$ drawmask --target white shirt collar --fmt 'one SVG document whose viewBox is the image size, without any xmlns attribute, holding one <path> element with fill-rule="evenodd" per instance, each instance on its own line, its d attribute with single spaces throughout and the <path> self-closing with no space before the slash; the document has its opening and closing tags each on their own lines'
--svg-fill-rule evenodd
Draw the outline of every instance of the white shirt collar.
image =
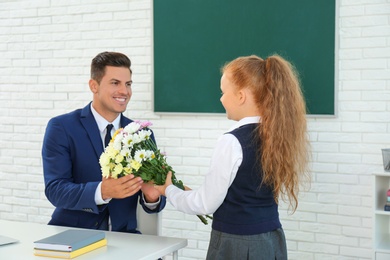
<svg viewBox="0 0 390 260">
<path fill-rule="evenodd" d="M 229 132 L 244 125 L 249 124 L 257 123 L 261 122 L 261 117 L 259 116 L 253 116 L 251 117 L 245 117 L 240 120 L 229 129 Z"/>
<path fill-rule="evenodd" d="M 99 130 L 101 133 L 104 132 L 108 124 L 113 124 L 113 130 L 115 131 L 120 128 L 120 122 L 121 114 L 119 114 L 117 118 L 112 122 L 109 122 L 105 119 L 93 108 L 92 103 L 90 105 L 92 113 L 98 126 Z"/>
</svg>

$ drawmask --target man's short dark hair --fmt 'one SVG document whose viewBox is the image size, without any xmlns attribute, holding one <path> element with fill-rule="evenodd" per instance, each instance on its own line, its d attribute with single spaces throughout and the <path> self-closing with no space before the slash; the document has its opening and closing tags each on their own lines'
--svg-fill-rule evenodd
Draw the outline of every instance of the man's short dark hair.
<svg viewBox="0 0 390 260">
<path fill-rule="evenodd" d="M 131 62 L 129 58 L 125 55 L 121 53 L 117 52 L 101 52 L 103 53 L 99 53 L 95 58 L 94 57 L 91 63 L 91 79 L 92 79 L 96 80 L 99 84 L 105 74 L 105 70 L 106 66 L 120 67 L 124 67 L 129 69 L 131 74 L 132 73 L 131 68 Z"/>
</svg>

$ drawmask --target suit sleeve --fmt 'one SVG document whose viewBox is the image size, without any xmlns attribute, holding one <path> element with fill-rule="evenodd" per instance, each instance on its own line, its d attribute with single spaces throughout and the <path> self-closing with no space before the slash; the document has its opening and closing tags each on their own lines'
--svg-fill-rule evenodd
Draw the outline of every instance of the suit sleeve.
<svg viewBox="0 0 390 260">
<path fill-rule="evenodd" d="M 145 212 L 152 214 L 150 213 L 157 213 L 164 209 L 164 208 L 166 204 L 166 197 L 164 196 L 160 196 L 160 200 L 159 202 L 154 209 L 151 209 L 145 205 L 145 201 L 143 197 L 143 195 L 141 195 L 139 201 L 142 206 Z"/>
<path fill-rule="evenodd" d="M 83 210 L 87 209 L 96 214 L 104 208 L 97 206 L 94 200 L 95 191 L 100 181 L 86 182 L 80 181 L 74 172 L 73 160 L 78 157 L 74 153 L 74 141 L 60 120 L 55 118 L 50 120 L 47 126 L 43 142 L 42 150 L 42 154 L 45 189 L 45 194 L 50 202 L 56 207 L 72 210 Z M 77 158 L 81 160 L 84 158 Z"/>
</svg>

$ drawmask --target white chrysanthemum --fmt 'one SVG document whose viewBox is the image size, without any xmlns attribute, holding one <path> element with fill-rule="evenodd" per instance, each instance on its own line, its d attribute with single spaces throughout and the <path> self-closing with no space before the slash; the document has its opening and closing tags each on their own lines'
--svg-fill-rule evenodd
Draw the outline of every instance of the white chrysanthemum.
<svg viewBox="0 0 390 260">
<path fill-rule="evenodd" d="M 129 148 L 127 147 L 123 147 L 121 151 L 120 152 L 121 155 L 125 157 L 130 157 L 130 152 L 131 152 Z"/>
<path fill-rule="evenodd" d="M 138 134 L 134 134 L 133 137 L 133 143 L 136 144 L 137 144 L 141 142 L 145 140 L 142 140 Z"/>
<path fill-rule="evenodd" d="M 108 151 L 114 149 L 112 145 L 112 143 L 110 143 L 104 148 L 104 152 L 106 153 L 110 152 Z"/>
<path fill-rule="evenodd" d="M 151 135 L 151 131 L 149 130 L 142 130 L 138 132 L 138 135 L 139 137 L 142 141 L 145 140 L 149 139 Z"/>
<path fill-rule="evenodd" d="M 110 169 L 109 165 L 106 165 L 101 167 L 102 175 L 102 176 L 106 178 L 110 177 Z"/>
<path fill-rule="evenodd" d="M 116 165 L 117 164 L 121 163 L 124 159 L 124 156 L 119 153 L 119 154 L 116 155 L 115 160 Z"/>
<path fill-rule="evenodd" d="M 115 141 L 113 142 L 121 142 L 126 135 L 127 134 L 123 132 L 123 130 L 121 131 L 115 135 L 113 140 Z"/>
<path fill-rule="evenodd" d="M 121 164 L 117 164 L 114 168 L 113 170 L 112 177 L 114 178 L 118 178 L 118 175 L 122 173 L 123 167 Z"/>
<path fill-rule="evenodd" d="M 131 168 L 135 170 L 136 171 L 140 170 L 139 169 L 142 165 L 141 163 L 135 160 L 131 160 L 130 164 Z"/>
<path fill-rule="evenodd" d="M 115 140 L 119 142 L 123 139 L 126 134 L 126 132 L 122 129 L 118 129 L 115 133 L 113 137 L 114 141 L 115 141 Z"/>
<path fill-rule="evenodd" d="M 138 161 L 136 162 L 141 162 L 146 159 L 146 151 L 143 149 L 139 149 L 141 150 L 137 150 L 134 155 L 134 160 Z"/>
<path fill-rule="evenodd" d="M 133 134 L 128 134 L 130 135 L 126 135 L 123 139 L 122 142 L 124 147 L 127 147 L 132 148 L 134 144 L 133 138 Z"/>
<path fill-rule="evenodd" d="M 116 138 L 115 137 L 114 142 L 110 143 L 109 146 L 111 145 L 113 149 L 118 150 L 116 151 L 120 151 L 122 148 L 122 142 L 123 138 Z"/>
<path fill-rule="evenodd" d="M 130 134 L 132 134 L 136 132 L 140 129 L 141 125 L 140 124 L 135 122 L 131 122 L 131 123 L 127 125 L 124 129 L 124 131 Z"/>
<path fill-rule="evenodd" d="M 127 165 L 127 166 L 123 168 L 124 174 L 127 175 L 131 174 L 133 169 L 132 169 L 130 165 Z"/>
<path fill-rule="evenodd" d="M 146 150 L 145 153 L 145 158 L 148 159 L 154 159 L 155 157 L 155 156 L 154 152 L 150 150 Z"/>
<path fill-rule="evenodd" d="M 106 153 L 102 153 L 102 154 L 99 159 L 99 162 L 102 167 L 104 166 L 108 166 L 110 162 L 110 158 L 108 154 Z"/>
<path fill-rule="evenodd" d="M 115 157 L 119 152 L 120 149 L 115 149 L 115 148 L 112 144 L 108 146 L 105 152 L 106 155 L 111 159 L 115 158 Z"/>
</svg>

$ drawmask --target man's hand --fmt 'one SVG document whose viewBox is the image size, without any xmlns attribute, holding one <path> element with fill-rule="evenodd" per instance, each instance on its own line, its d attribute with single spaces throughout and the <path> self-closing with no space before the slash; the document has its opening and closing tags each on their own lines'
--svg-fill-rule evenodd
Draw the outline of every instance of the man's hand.
<svg viewBox="0 0 390 260">
<path fill-rule="evenodd" d="M 160 194 L 158 190 L 156 189 L 155 188 L 153 183 L 151 182 L 147 183 L 143 183 L 141 189 L 144 195 L 146 202 L 151 203 L 156 202 L 159 200 Z"/>
<path fill-rule="evenodd" d="M 119 199 L 125 198 L 133 195 L 141 189 L 143 181 L 140 177 L 135 177 L 131 174 L 117 179 L 111 178 L 107 178 L 103 177 L 101 187 L 102 198 L 105 200 L 110 198 Z"/>
</svg>

